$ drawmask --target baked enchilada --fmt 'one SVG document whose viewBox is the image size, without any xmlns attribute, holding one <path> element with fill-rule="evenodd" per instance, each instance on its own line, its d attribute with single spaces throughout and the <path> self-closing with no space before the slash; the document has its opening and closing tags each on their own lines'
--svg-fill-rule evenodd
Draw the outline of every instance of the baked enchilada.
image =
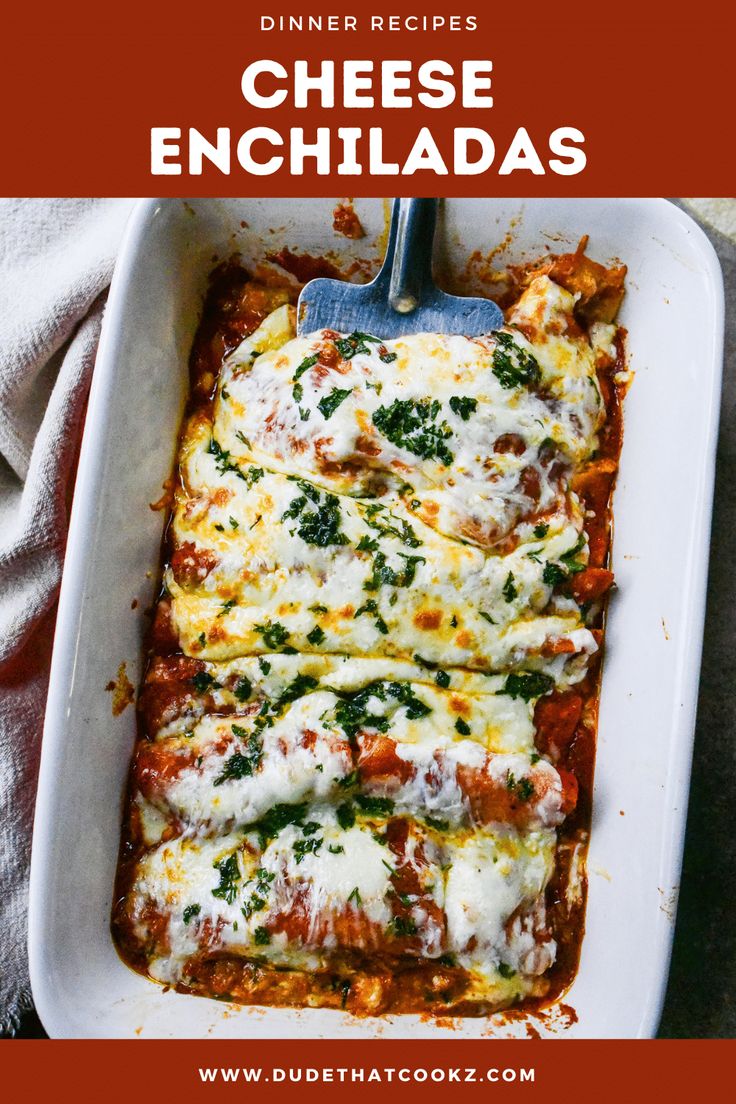
<svg viewBox="0 0 736 1104">
<path fill-rule="evenodd" d="M 509 274 L 503 330 L 477 338 L 426 333 L 388 341 L 361 331 L 295 336 L 294 288 L 256 281 L 233 263 L 216 273 L 193 350 L 191 397 L 180 442 L 163 577 L 140 704 L 141 728 L 131 772 L 113 927 L 127 962 L 167 986 L 239 1002 L 344 1008 L 357 1014 L 412 1012 L 473 1015 L 551 1000 L 574 974 L 583 927 L 585 850 L 589 819 L 603 622 L 609 588 L 610 501 L 621 443 L 621 402 L 627 381 L 622 332 L 615 324 L 626 270 L 589 261 L 582 249 Z"/>
</svg>

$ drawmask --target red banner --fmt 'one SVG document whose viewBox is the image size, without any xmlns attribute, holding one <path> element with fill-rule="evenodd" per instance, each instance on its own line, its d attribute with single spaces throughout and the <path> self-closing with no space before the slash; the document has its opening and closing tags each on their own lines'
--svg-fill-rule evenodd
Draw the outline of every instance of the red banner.
<svg viewBox="0 0 736 1104">
<path fill-rule="evenodd" d="M 736 173 L 736 152 L 729 136 L 736 9 L 706 3 L 687 15 L 632 0 L 573 8 L 536 1 L 493 7 L 486 5 L 452 16 L 444 8 L 377 4 L 366 10 L 319 10 L 306 16 L 303 5 L 285 5 L 277 11 L 225 0 L 210 8 L 185 2 L 164 10 L 133 0 L 115 14 L 83 0 L 70 8 L 40 3 L 5 14 L 0 80 L 3 99 L 2 191 L 7 194 L 317 195 L 332 194 L 548 195 L 731 194 Z M 271 61 L 276 72 L 259 68 Z"/>
<path fill-rule="evenodd" d="M 7 1099 L 103 1099 L 108 1104 L 128 1104 L 133 1096 L 186 1102 L 248 1099 L 277 1100 L 398 1100 L 447 1101 L 451 1099 L 517 1102 L 592 1096 L 598 1104 L 650 1101 L 664 1094 L 674 1103 L 715 1095 L 720 1098 L 731 1082 L 736 1043 L 729 1041 L 600 1041 L 556 1043 L 487 1040 L 482 1042 L 377 1042 L 308 1040 L 270 1041 L 7 1042 L 1 1048 L 4 1089 Z"/>
</svg>

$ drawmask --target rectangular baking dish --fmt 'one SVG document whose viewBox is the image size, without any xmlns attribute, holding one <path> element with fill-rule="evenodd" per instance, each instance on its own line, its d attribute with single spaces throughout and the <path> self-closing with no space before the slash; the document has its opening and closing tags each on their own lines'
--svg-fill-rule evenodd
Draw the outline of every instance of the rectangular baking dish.
<svg viewBox="0 0 736 1104">
<path fill-rule="evenodd" d="M 136 730 L 133 706 L 113 717 L 108 686 L 123 661 L 132 684 L 139 683 L 145 616 L 157 586 L 162 515 L 149 510 L 170 473 L 187 386 L 187 359 L 209 273 L 215 261 L 239 252 L 247 265 L 282 247 L 319 256 L 329 251 L 346 268 L 357 256 L 370 268 L 382 251 L 386 206 L 380 199 L 356 203 L 368 236 L 352 242 L 332 232 L 333 200 L 142 200 L 133 214 L 114 276 L 90 398 L 75 494 L 55 641 L 36 813 L 30 897 L 30 962 L 36 1006 L 49 1034 L 56 1037 L 465 1037 L 525 1035 L 526 1024 L 513 1018 L 465 1019 L 453 1030 L 415 1016 L 360 1020 L 336 1011 L 241 1008 L 163 990 L 123 966 L 112 944 L 109 923 L 123 793 Z M 621 322 L 628 328 L 630 365 L 636 374 L 626 403 L 624 450 L 614 505 L 614 565 L 618 588 L 611 601 L 600 717 L 586 930 L 578 976 L 558 1007 L 532 1021 L 540 1034 L 556 1037 L 647 1037 L 655 1034 L 664 993 L 677 900 L 700 663 L 723 339 L 723 290 L 719 263 L 707 239 L 687 215 L 665 200 L 448 200 L 440 233 L 443 265 L 457 273 L 484 274 L 477 257 L 505 244 L 492 263 L 498 267 L 574 246 L 584 233 L 590 234 L 589 254 L 603 262 L 619 256 L 630 268 Z"/>
</svg>

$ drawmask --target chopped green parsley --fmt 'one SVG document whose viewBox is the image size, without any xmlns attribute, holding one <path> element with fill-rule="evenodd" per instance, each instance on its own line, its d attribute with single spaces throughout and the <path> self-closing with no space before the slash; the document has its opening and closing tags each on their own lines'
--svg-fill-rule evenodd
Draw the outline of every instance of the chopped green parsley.
<svg viewBox="0 0 736 1104">
<path fill-rule="evenodd" d="M 244 676 L 239 676 L 236 682 L 233 691 L 236 700 L 242 703 L 246 702 L 250 697 L 252 690 L 252 685 L 249 679 Z"/>
<path fill-rule="evenodd" d="M 449 405 L 452 411 L 457 415 L 465 422 L 469 421 L 470 416 L 477 408 L 477 399 L 469 397 L 454 396 L 449 399 Z"/>
<path fill-rule="evenodd" d="M 383 505 L 379 503 L 372 503 L 365 508 L 364 517 L 367 524 L 383 536 L 396 538 L 409 547 L 414 548 L 418 547 L 423 543 L 417 536 L 411 525 L 404 519 L 400 519 Z"/>
<path fill-rule="evenodd" d="M 273 650 L 277 649 L 283 646 L 290 637 L 290 633 L 283 625 L 278 622 L 267 621 L 264 625 L 255 625 L 253 630 L 261 635 L 266 646 Z"/>
<path fill-rule="evenodd" d="M 402 588 L 411 586 L 415 577 L 417 565 L 426 563 L 426 558 L 417 556 L 410 556 L 403 553 L 397 553 L 405 562 L 405 567 L 397 570 L 393 568 L 388 564 L 386 556 L 383 552 L 379 551 L 374 554 L 371 574 L 364 584 L 364 589 L 370 591 L 379 590 L 384 584 Z"/>
<path fill-rule="evenodd" d="M 445 832 L 449 830 L 449 821 L 435 818 L 429 816 L 425 816 L 425 821 L 427 825 L 435 830 Z"/>
<path fill-rule="evenodd" d="M 360 331 L 356 330 L 346 337 L 335 340 L 335 345 L 342 358 L 346 360 L 351 360 L 356 354 L 369 354 L 371 351 L 367 343 L 381 344 L 381 339 Z"/>
<path fill-rule="evenodd" d="M 530 779 L 524 777 L 516 781 L 514 774 L 509 771 L 507 775 L 507 789 L 516 795 L 521 802 L 527 801 L 534 793 L 534 786 Z"/>
<path fill-rule="evenodd" d="M 325 420 L 328 420 L 337 409 L 352 392 L 352 389 L 344 389 L 334 388 L 329 394 L 320 399 L 317 405 Z"/>
<path fill-rule="evenodd" d="M 292 518 L 299 520 L 297 532 L 304 541 L 321 547 L 348 544 L 348 538 L 340 531 L 341 517 L 338 496 L 323 492 L 305 480 L 298 479 L 294 481 L 303 493 L 293 500 L 282 516 L 282 521 Z M 312 503 L 315 509 L 308 508 L 308 502 Z"/>
<path fill-rule="evenodd" d="M 237 462 L 231 460 L 229 451 L 224 450 L 213 436 L 210 441 L 208 452 L 215 457 L 215 463 L 218 471 L 221 475 L 230 472 L 246 482 L 249 489 L 265 475 L 264 469 L 251 466 L 247 469 L 247 472 L 243 472 Z M 251 444 L 246 439 L 242 438 L 248 448 Z"/>
<path fill-rule="evenodd" d="M 355 800 L 362 812 L 370 816 L 387 817 L 392 814 L 394 807 L 393 801 L 387 798 L 375 797 L 362 794 L 358 794 Z"/>
<path fill-rule="evenodd" d="M 286 827 L 290 825 L 301 825 L 307 810 L 307 804 L 292 805 L 286 804 L 278 804 L 273 806 L 260 820 L 252 824 L 245 826 L 244 831 L 257 831 L 262 849 L 266 847 L 269 841 L 274 838 Z"/>
<path fill-rule="evenodd" d="M 240 739 L 245 741 L 245 748 L 243 752 L 238 751 L 228 758 L 225 763 L 222 771 L 214 781 L 214 786 L 219 786 L 229 780 L 239 780 L 253 775 L 261 764 L 262 758 L 262 743 L 260 735 L 256 732 L 249 733 L 240 726 L 233 724 L 232 729 L 233 734 Z"/>
<path fill-rule="evenodd" d="M 303 359 L 299 366 L 297 368 L 293 377 L 296 382 L 306 371 L 315 366 L 318 362 L 319 358 L 319 354 L 313 354 Z"/>
<path fill-rule="evenodd" d="M 509 603 L 518 597 L 518 591 L 516 587 L 513 573 L 509 572 L 502 589 L 502 594 L 506 602 Z"/>
<path fill-rule="evenodd" d="M 196 691 L 201 694 L 207 693 L 208 691 L 221 688 L 221 684 L 216 681 L 211 674 L 206 671 L 199 671 L 192 677 L 192 682 Z"/>
<path fill-rule="evenodd" d="M 452 434 L 450 426 L 444 421 L 437 424 L 436 420 L 441 408 L 439 400 L 427 398 L 420 400 L 403 400 L 397 399 L 389 406 L 380 406 L 372 416 L 373 425 L 392 443 L 407 450 L 424 459 L 437 459 L 447 466 L 451 465 L 454 456 L 445 443 Z"/>
<path fill-rule="evenodd" d="M 380 614 L 376 599 L 370 599 L 356 611 L 354 615 L 355 619 L 367 613 L 375 616 L 375 627 L 382 635 L 387 635 L 389 631 L 386 623 Z"/>
<path fill-rule="evenodd" d="M 296 841 L 293 848 L 296 858 L 296 864 L 299 865 L 308 854 L 312 854 L 317 855 L 323 843 L 323 839 L 315 836 L 310 836 L 312 837 Z"/>
<path fill-rule="evenodd" d="M 541 372 L 535 357 L 516 344 L 511 335 L 500 331 L 495 334 L 497 344 L 493 354 L 492 369 L 493 373 L 504 388 L 513 388 L 525 385 L 534 385 L 538 383 L 541 377 Z"/>
<path fill-rule="evenodd" d="M 355 823 L 355 813 L 353 808 L 350 804 L 346 803 L 337 808 L 336 815 L 338 823 L 343 830 L 347 830 L 353 827 Z"/>
<path fill-rule="evenodd" d="M 507 676 L 503 689 L 499 693 L 508 695 L 515 699 L 520 698 L 527 702 L 550 692 L 554 687 L 554 678 L 542 672 L 521 672 L 519 673 L 512 673 Z"/>
<path fill-rule="evenodd" d="M 219 872 L 220 882 L 218 886 L 212 890 L 212 896 L 225 900 L 227 904 L 233 904 L 237 893 L 237 882 L 240 881 L 241 876 L 236 852 L 224 859 L 214 863 L 214 868 Z"/>
<path fill-rule="evenodd" d="M 397 937 L 417 935 L 417 925 L 411 919 L 407 919 L 399 916 L 394 916 L 389 925 L 389 934 L 393 933 Z"/>
</svg>

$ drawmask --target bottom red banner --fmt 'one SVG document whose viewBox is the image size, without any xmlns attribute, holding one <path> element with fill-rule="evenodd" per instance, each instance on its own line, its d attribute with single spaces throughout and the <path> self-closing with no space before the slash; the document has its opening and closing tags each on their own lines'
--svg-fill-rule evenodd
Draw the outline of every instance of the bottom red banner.
<svg viewBox="0 0 736 1104">
<path fill-rule="evenodd" d="M 669 1103 L 712 1092 L 720 1094 L 732 1080 L 736 1041 L 461 1041 L 346 1041 L 307 1040 L 179 1041 L 6 1041 L 0 1051 L 5 1099 L 39 1099 L 53 1093 L 53 1098 L 102 1099 L 108 1104 L 117 1104 L 142 1094 L 148 1099 L 170 1099 L 178 1102 L 236 1100 L 259 1094 L 270 1100 L 294 1099 L 295 1091 L 301 1100 L 362 1099 L 383 1102 L 387 1098 L 446 1100 L 449 1092 L 467 1099 L 488 1099 L 505 1102 L 561 1099 L 564 1095 L 579 1100 L 582 1092 L 594 1094 L 596 1103 L 650 1100 L 666 1091 Z"/>
</svg>

